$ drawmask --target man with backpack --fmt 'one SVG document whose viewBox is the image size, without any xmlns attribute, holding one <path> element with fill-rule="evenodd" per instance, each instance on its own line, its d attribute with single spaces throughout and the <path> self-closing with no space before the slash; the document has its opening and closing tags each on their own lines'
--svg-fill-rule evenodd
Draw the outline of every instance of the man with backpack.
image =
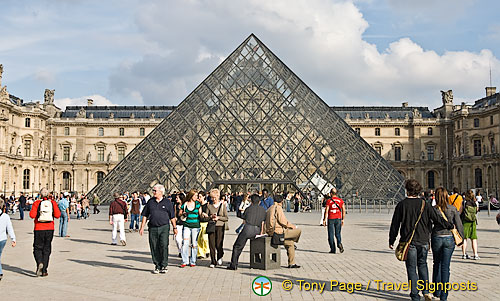
<svg viewBox="0 0 500 301">
<path fill-rule="evenodd" d="M 460 214 L 462 211 L 462 207 L 463 199 L 461 195 L 460 196 L 459 191 L 457 187 L 454 187 L 453 189 L 453 193 L 448 199 L 449 204 L 450 204 L 456 207 L 457 210 Z"/>
<path fill-rule="evenodd" d="M 41 199 L 35 201 L 29 214 L 32 219 L 34 219 L 34 234 L 33 253 L 37 265 L 36 276 L 40 276 L 44 277 L 48 276 L 47 267 L 48 269 L 49 259 L 51 252 L 51 245 L 54 233 L 54 218 L 59 218 L 61 214 L 57 204 L 54 200 L 48 198 L 48 191 L 46 188 L 42 188 L 40 192 Z"/>
</svg>

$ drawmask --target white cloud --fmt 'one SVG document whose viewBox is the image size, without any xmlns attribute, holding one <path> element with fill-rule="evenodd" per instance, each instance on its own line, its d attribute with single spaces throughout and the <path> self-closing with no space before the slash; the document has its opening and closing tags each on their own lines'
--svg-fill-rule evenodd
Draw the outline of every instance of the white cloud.
<svg viewBox="0 0 500 301">
<path fill-rule="evenodd" d="M 44 84 L 51 84 L 54 82 L 55 78 L 55 74 L 52 72 L 46 69 L 40 69 L 35 72 L 34 76 L 36 80 L 41 82 Z"/>
<path fill-rule="evenodd" d="M 55 99 L 54 101 L 55 105 L 62 109 L 63 110 L 68 106 L 86 106 L 87 104 L 87 100 L 91 98 L 94 102 L 93 103 L 94 106 L 113 106 L 117 104 L 113 104 L 110 100 L 105 97 L 100 95 L 95 94 L 93 95 L 85 96 L 74 98 L 63 98 Z"/>
<path fill-rule="evenodd" d="M 488 84 L 488 72 L 490 63 L 496 69 L 500 68 L 500 63 L 488 49 L 476 53 L 465 51 L 449 51 L 441 54 L 425 49 L 409 38 L 399 39 L 391 43 L 387 49 L 380 49 L 362 39 L 369 24 L 352 1 L 311 0 L 283 1 L 261 1 L 257 0 L 239 1 L 158 1 L 140 3 L 137 9 L 136 23 L 146 42 L 156 45 L 161 51 L 150 53 L 134 63 L 123 64 L 115 69 L 110 77 L 110 89 L 112 93 L 126 97 L 131 97 L 132 92 L 149 104 L 177 104 L 191 92 L 219 63 L 221 58 L 226 56 L 252 31 L 279 57 L 327 102 L 333 105 L 364 104 L 398 105 L 405 99 L 413 105 L 427 105 L 435 107 L 440 105 L 440 90 L 453 89 L 457 96 L 476 98 L 482 95 L 483 87 Z M 474 0 L 462 0 L 463 8 Z"/>
</svg>

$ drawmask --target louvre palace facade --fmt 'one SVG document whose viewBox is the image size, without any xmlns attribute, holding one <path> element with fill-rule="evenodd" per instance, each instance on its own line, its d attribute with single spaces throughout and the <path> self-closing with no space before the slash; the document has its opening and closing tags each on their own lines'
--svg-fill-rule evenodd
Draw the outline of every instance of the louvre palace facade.
<svg viewBox="0 0 500 301">
<path fill-rule="evenodd" d="M 0 64 L 0 194 L 7 194 L 23 192 L 30 193 L 46 186 L 53 191 L 70 191 L 87 192 L 103 181 L 104 177 L 168 116 L 178 108 L 170 106 L 117 106 L 111 107 L 95 106 L 89 98 L 87 106 L 69 106 L 63 111 L 54 104 L 54 90 L 45 90 L 43 103 L 27 102 L 11 94 L 1 81 L 3 69 Z M 442 91 L 442 106 L 431 111 L 425 107 L 411 106 L 406 102 L 398 107 L 330 107 L 331 112 L 343 119 L 372 149 L 388 162 L 405 178 L 414 178 L 420 181 L 427 190 L 443 185 L 448 188 L 457 187 L 461 190 L 476 188 L 498 196 L 500 172 L 500 155 L 498 149 L 500 138 L 500 94 L 492 87 L 487 87 L 485 96 L 466 104 L 454 104 L 452 91 Z M 293 156 L 310 157 L 311 163 L 327 160 L 320 151 L 304 151 Z M 285 147 L 268 166 L 288 164 L 279 160 L 279 155 L 288 156 L 295 150 Z M 304 139 L 309 139 L 311 134 L 304 130 L 298 141 L 302 144 Z M 286 171 L 277 171 L 272 178 L 285 177 Z M 228 154 L 241 151 L 225 145 Z M 298 131 L 284 126 L 283 133 Z M 197 181 L 202 187 L 209 178 Z M 141 172 L 148 173 L 148 166 L 143 166 Z M 177 181 L 189 181 L 179 175 Z M 232 177 L 237 181 L 240 177 L 235 173 Z M 163 171 L 169 173 L 174 172 L 175 168 Z M 272 135 L 267 135 L 268 140 L 274 139 Z M 270 106 L 261 110 L 273 110 Z M 179 164 L 180 158 L 171 165 Z M 171 183 L 171 188 L 180 188 Z M 245 156 L 252 156 L 251 150 Z M 208 156 L 216 156 L 215 152 Z"/>
</svg>

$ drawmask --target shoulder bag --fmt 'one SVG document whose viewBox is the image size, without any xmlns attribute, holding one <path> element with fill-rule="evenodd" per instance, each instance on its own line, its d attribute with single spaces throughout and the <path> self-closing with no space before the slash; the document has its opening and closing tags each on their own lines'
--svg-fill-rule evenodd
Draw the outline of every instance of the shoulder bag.
<svg viewBox="0 0 500 301">
<path fill-rule="evenodd" d="M 275 206 L 275 213 L 274 215 L 275 219 L 274 223 L 273 230 L 274 231 L 272 236 L 271 243 L 273 245 L 284 245 L 284 230 L 282 234 L 278 234 L 275 232 L 276 228 L 277 218 L 277 209 Z"/>
<path fill-rule="evenodd" d="M 463 243 L 463 239 L 460 234 L 456 228 L 455 224 L 454 227 L 454 228 L 449 231 L 451 231 L 454 238 L 455 243 L 457 246 L 461 246 Z M 443 217 L 447 222 L 448 220 L 446 216 L 443 211 L 439 208 L 439 210 L 441 213 Z"/>
<path fill-rule="evenodd" d="M 398 260 L 401 261 L 406 261 L 409 248 L 411 242 L 415 232 L 417 226 L 421 218 L 425 206 L 425 202 L 426 201 L 422 200 L 422 205 L 421 209 L 420 214 L 416 222 L 411 236 L 408 241 L 404 242 L 400 241 L 397 246 L 395 251 L 395 255 Z"/>
</svg>

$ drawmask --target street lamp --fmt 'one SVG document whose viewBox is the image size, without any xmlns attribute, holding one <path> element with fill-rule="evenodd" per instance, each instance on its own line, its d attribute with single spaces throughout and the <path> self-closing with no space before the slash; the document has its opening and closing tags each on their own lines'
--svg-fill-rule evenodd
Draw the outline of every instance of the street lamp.
<svg viewBox="0 0 500 301">
<path fill-rule="evenodd" d="M 82 183 L 81 187 L 82 185 L 82 194 L 84 194 L 84 184 Z"/>
<path fill-rule="evenodd" d="M 32 198 L 34 198 L 34 182 L 32 182 L 32 188 L 31 186 L 32 190 Z"/>
<path fill-rule="evenodd" d="M 6 186 L 7 182 L 5 180 L 4 182 L 4 196 L 6 199 Z"/>
<path fill-rule="evenodd" d="M 15 198 L 15 187 L 16 183 L 14 181 L 13 184 L 13 192 Z"/>
</svg>

